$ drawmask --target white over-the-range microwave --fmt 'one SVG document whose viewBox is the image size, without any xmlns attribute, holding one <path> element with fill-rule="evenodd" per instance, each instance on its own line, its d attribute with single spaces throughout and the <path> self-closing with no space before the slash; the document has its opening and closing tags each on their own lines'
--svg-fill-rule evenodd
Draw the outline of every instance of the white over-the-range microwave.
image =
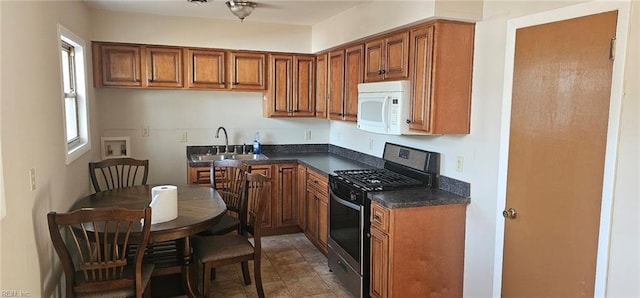
<svg viewBox="0 0 640 298">
<path fill-rule="evenodd" d="M 421 132 L 411 131 L 409 128 L 409 115 L 410 81 L 406 80 L 401 80 L 397 81 L 390 81 L 358 84 L 358 103 L 357 128 L 366 131 L 376 133 L 393 135 L 414 134 L 426 134 Z"/>
</svg>

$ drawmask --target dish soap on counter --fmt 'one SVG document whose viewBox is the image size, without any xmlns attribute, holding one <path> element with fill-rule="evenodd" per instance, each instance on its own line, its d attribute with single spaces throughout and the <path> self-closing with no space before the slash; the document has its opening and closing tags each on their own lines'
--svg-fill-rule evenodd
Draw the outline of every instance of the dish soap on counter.
<svg viewBox="0 0 640 298">
<path fill-rule="evenodd" d="M 259 131 L 258 133 L 257 131 L 254 137 L 253 144 L 253 153 L 256 154 L 261 154 L 261 150 L 260 139 Z"/>
</svg>

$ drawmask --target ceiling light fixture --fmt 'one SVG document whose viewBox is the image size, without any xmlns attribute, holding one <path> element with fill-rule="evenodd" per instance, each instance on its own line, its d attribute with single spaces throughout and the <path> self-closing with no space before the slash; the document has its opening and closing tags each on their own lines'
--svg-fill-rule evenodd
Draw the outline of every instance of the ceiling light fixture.
<svg viewBox="0 0 640 298">
<path fill-rule="evenodd" d="M 245 17 L 249 16 L 257 5 L 256 3 L 249 1 L 227 1 L 226 4 L 230 11 L 241 20 L 241 23 L 243 21 Z"/>
<path fill-rule="evenodd" d="M 200 4 L 201 3 L 206 3 L 209 1 L 207 0 L 187 0 L 187 1 L 195 4 L 196 5 Z"/>
</svg>

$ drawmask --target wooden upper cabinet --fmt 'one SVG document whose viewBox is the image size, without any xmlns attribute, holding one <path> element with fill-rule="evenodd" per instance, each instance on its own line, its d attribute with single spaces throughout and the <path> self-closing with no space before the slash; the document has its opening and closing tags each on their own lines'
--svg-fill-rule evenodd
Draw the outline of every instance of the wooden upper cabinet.
<svg viewBox="0 0 640 298">
<path fill-rule="evenodd" d="M 361 44 L 345 49 L 344 89 L 343 106 L 343 118 L 342 120 L 355 122 L 357 121 L 358 101 L 358 90 L 357 86 L 359 83 L 363 83 L 364 65 L 364 46 Z"/>
<path fill-rule="evenodd" d="M 293 116 L 308 117 L 313 117 L 315 113 L 315 56 L 309 56 L 295 55 L 294 58 L 293 94 L 294 94 L 293 100 Z"/>
<path fill-rule="evenodd" d="M 395 80 L 408 78 L 409 74 L 409 32 L 402 32 L 391 36 L 370 41 L 365 43 L 365 82 L 370 82 L 386 80 Z"/>
<path fill-rule="evenodd" d="M 187 86 L 189 88 L 202 89 L 227 89 L 226 78 L 226 52 L 222 50 L 206 49 L 186 49 L 186 60 Z"/>
<path fill-rule="evenodd" d="M 322 54 L 316 56 L 316 85 L 315 108 L 315 116 L 318 118 L 327 118 L 327 91 L 328 83 L 327 85 L 328 63 L 327 58 L 328 54 Z"/>
<path fill-rule="evenodd" d="M 334 120 L 343 120 L 343 103 L 344 89 L 345 55 L 344 49 L 339 50 L 333 51 L 328 54 L 327 89 L 328 113 L 328 118 Z"/>
<path fill-rule="evenodd" d="M 99 87 L 142 87 L 142 51 L 142 47 L 138 45 L 102 44 L 98 43 L 92 43 L 93 51 L 94 69 L 94 86 Z"/>
<path fill-rule="evenodd" d="M 410 78 L 412 82 L 410 105 L 410 129 L 435 134 L 469 134 L 470 120 L 471 94 L 475 24 L 449 21 L 438 21 L 425 26 L 416 28 L 410 31 Z"/>
<path fill-rule="evenodd" d="M 269 59 L 270 67 L 270 73 L 269 78 L 270 88 L 266 107 L 265 108 L 268 117 L 279 117 L 288 116 L 292 111 L 291 102 L 292 104 L 292 87 L 291 82 L 293 75 L 293 55 L 278 55 L 272 54 Z"/>
<path fill-rule="evenodd" d="M 268 97 L 264 109 L 267 117 L 313 117 L 315 107 L 314 96 L 315 85 L 314 78 L 314 56 L 300 55 L 272 54 L 269 57 L 269 88 Z"/>
<path fill-rule="evenodd" d="M 328 54 L 328 73 L 327 77 L 328 89 L 328 118 L 334 120 L 342 120 L 355 122 L 357 119 L 357 100 L 358 94 L 357 85 L 363 82 L 364 66 L 364 46 L 361 44 L 342 49 L 333 51 Z"/>
<path fill-rule="evenodd" d="M 267 58 L 265 53 L 244 52 L 230 52 L 230 64 L 229 71 L 231 79 L 230 82 L 230 88 L 240 90 L 265 90 L 267 86 L 266 85 L 267 70 L 266 59 Z"/>
<path fill-rule="evenodd" d="M 147 73 L 147 87 L 183 88 L 183 73 L 182 69 L 183 65 L 182 60 L 183 56 L 182 49 L 180 48 L 153 47 L 145 46 L 146 67 Z"/>
</svg>

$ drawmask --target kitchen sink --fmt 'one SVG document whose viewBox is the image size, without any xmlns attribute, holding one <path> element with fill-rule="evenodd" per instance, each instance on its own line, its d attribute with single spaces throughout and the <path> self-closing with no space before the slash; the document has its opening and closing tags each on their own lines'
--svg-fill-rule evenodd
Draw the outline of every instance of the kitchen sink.
<svg viewBox="0 0 640 298">
<path fill-rule="evenodd" d="M 191 161 L 211 161 L 232 160 L 264 160 L 269 158 L 262 154 L 191 154 Z"/>
</svg>

